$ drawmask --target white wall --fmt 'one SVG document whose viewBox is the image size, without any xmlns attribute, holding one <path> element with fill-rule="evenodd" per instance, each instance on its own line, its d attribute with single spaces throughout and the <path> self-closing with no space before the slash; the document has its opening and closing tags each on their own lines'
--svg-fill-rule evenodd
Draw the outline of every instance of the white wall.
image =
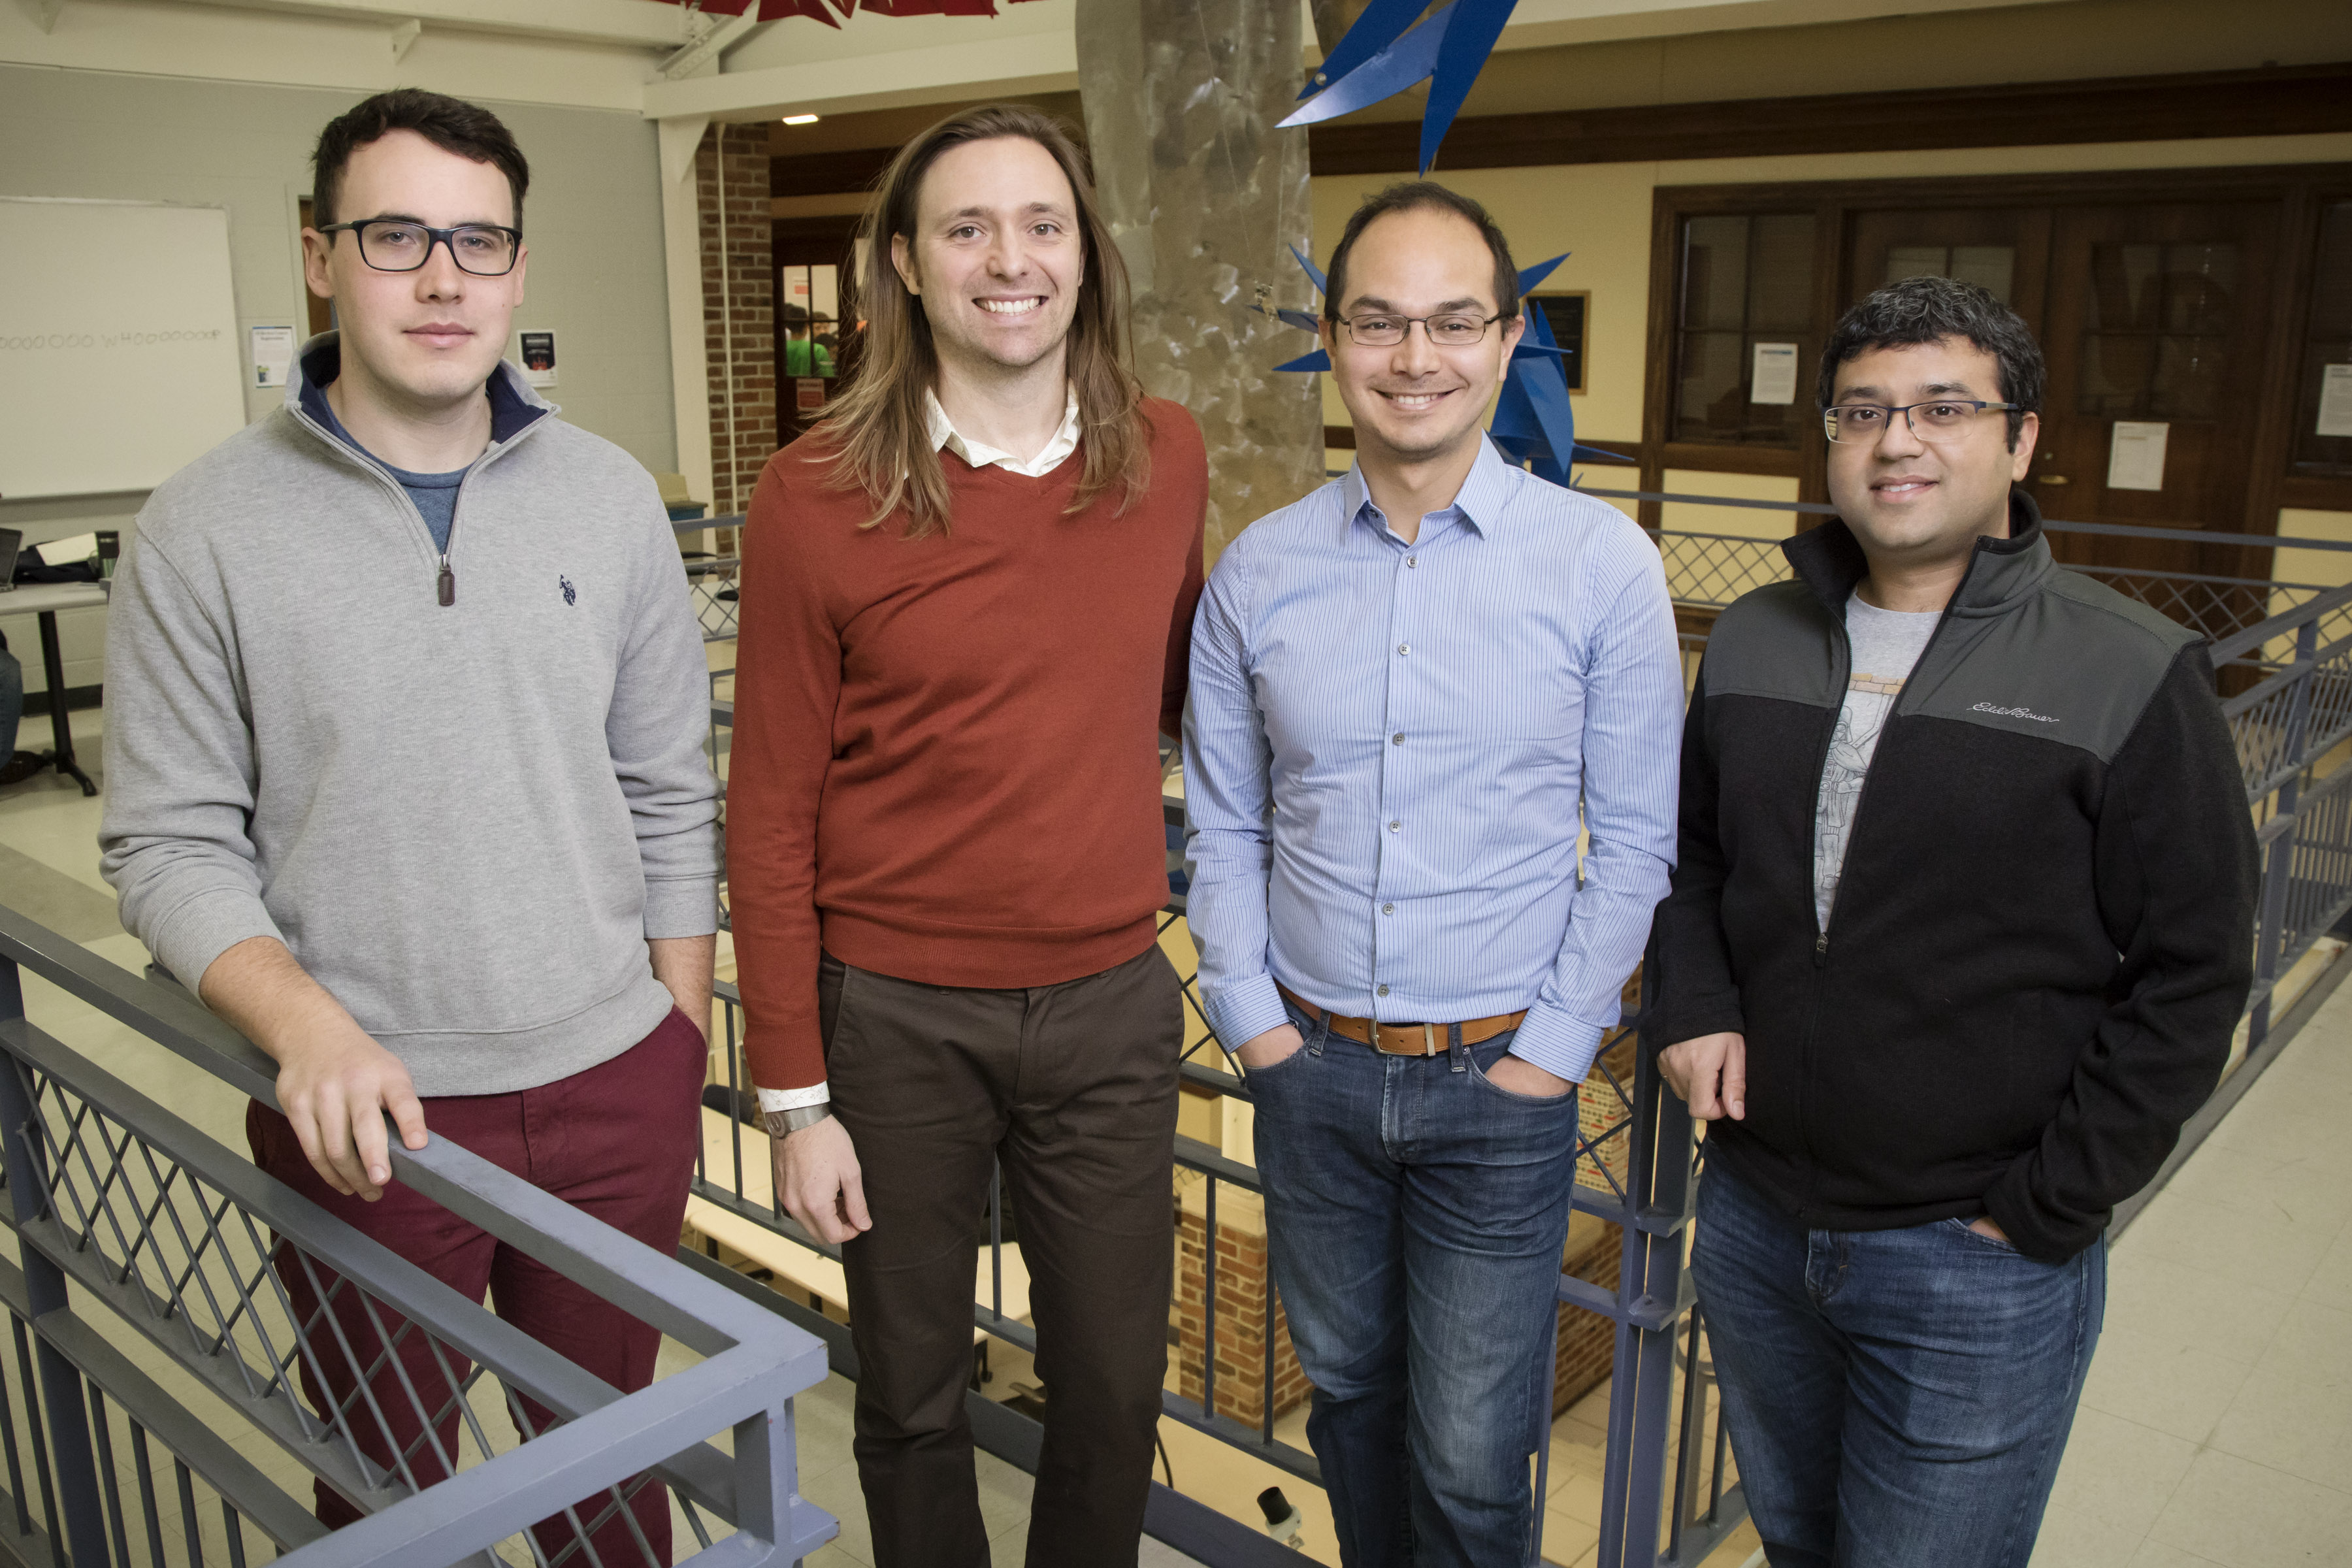
<svg viewBox="0 0 2352 1568">
<path fill-rule="evenodd" d="M 310 190 L 309 155 L 320 126 L 365 95 L 361 92 L 0 65 L 0 194 L 164 200 L 227 207 L 238 325 L 305 324 L 297 201 Z M 532 253 L 529 291 L 517 325 L 558 331 L 560 384 L 547 394 L 574 424 L 610 438 L 655 471 L 677 468 L 656 128 L 634 112 L 488 101 L 509 125 L 532 165 L 524 224 Z M 25 529 L 31 541 L 126 524 L 144 496 L 130 494 L 56 501 L 0 502 L 0 522 Z M 102 611 L 59 616 L 69 687 L 101 682 Z M 26 664 L 28 689 L 44 689 L 32 620 L 0 616 L 0 631 Z M 282 391 L 246 391 L 247 417 L 260 417 L 282 400 Z"/>
</svg>

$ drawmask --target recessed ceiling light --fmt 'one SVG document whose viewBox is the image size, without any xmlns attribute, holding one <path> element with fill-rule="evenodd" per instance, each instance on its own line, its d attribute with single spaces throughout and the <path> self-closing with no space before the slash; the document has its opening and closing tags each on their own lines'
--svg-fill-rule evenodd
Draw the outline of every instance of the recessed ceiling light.
<svg viewBox="0 0 2352 1568">
<path fill-rule="evenodd" d="M 782 123 L 788 125 L 801 125 L 816 122 L 821 117 L 814 113 L 782 116 Z"/>
</svg>

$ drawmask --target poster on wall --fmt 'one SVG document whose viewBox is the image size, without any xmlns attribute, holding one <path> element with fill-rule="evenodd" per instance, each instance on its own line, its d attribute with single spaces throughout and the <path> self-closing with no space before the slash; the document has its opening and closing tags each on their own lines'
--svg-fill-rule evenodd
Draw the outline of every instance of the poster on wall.
<svg viewBox="0 0 2352 1568">
<path fill-rule="evenodd" d="M 520 357 L 527 383 L 533 387 L 550 387 L 557 384 L 556 336 L 553 331 L 526 331 L 520 333 Z"/>
<path fill-rule="evenodd" d="M 1796 401 L 1798 376 L 1799 344 L 1759 342 L 1753 348 L 1750 404 L 1789 405 Z"/>
<path fill-rule="evenodd" d="M 2324 366 L 2315 434 L 2322 437 L 2352 437 L 2352 363 L 2333 363 Z"/>
<path fill-rule="evenodd" d="M 295 329 L 290 326 L 255 326 L 249 329 L 250 352 L 254 375 L 251 384 L 257 388 L 281 387 L 287 385 L 296 347 Z"/>
<path fill-rule="evenodd" d="M 2164 422 L 2117 421 L 2114 425 L 2106 484 L 2109 489 L 2155 491 L 2163 489 L 2169 424 Z"/>
</svg>

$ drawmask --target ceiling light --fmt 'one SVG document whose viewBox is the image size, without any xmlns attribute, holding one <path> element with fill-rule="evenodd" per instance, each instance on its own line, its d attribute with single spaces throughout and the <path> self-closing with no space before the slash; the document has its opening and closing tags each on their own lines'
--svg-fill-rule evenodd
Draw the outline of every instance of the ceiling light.
<svg viewBox="0 0 2352 1568">
<path fill-rule="evenodd" d="M 804 113 L 782 117 L 782 123 L 788 125 L 803 125 L 816 122 L 821 117 L 814 113 Z"/>
</svg>

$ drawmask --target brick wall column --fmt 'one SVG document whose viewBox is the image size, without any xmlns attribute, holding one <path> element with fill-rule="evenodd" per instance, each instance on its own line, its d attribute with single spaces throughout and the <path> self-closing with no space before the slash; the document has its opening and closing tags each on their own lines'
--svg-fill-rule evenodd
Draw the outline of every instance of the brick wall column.
<svg viewBox="0 0 2352 1568">
<path fill-rule="evenodd" d="M 778 446 L 773 319 L 775 276 L 772 261 L 769 131 L 766 125 L 712 124 L 698 150 L 695 167 L 703 282 L 706 353 L 712 448 L 713 516 L 743 511 L 761 469 Z"/>
</svg>

